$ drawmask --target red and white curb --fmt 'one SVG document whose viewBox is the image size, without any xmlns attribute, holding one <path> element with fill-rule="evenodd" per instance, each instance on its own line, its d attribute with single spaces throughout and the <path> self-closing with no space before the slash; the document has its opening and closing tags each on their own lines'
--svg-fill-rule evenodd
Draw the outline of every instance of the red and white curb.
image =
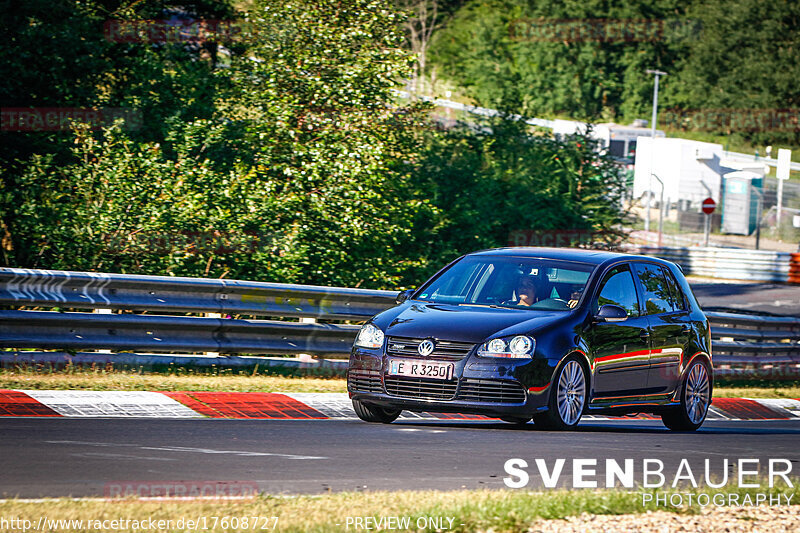
<svg viewBox="0 0 800 533">
<path fill-rule="evenodd" d="M 32 390 L 28 391 L 15 391 L 26 394 L 36 401 L 63 417 L 123 417 L 146 418 L 202 418 L 202 415 L 168 396 L 156 392 L 136 391 L 73 391 L 51 390 Z"/>
<path fill-rule="evenodd" d="M 186 391 L 176 392 L 28 390 L 0 390 L 0 417 L 139 418 L 212 418 L 235 419 L 357 419 L 347 393 L 282 393 Z M 800 420 L 800 399 L 768 399 L 723 398 L 715 399 L 709 412 L 708 420 Z M 488 420 L 485 416 L 441 413 L 416 413 L 404 412 L 400 418 L 406 420 Z M 586 415 L 585 420 L 611 420 L 613 417 Z M 637 419 L 655 419 L 654 415 L 637 415 Z"/>
</svg>

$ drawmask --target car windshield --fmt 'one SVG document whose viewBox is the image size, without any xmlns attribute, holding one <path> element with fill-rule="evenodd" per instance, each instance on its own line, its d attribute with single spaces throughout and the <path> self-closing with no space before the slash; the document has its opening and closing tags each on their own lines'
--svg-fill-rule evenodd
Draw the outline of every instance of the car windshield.
<svg viewBox="0 0 800 533">
<path fill-rule="evenodd" d="M 414 299 L 431 302 L 464 305 L 480 305 L 543 310 L 569 310 L 578 304 L 594 265 L 576 262 L 537 258 L 498 256 L 468 256 L 451 267 L 419 291 Z"/>
</svg>

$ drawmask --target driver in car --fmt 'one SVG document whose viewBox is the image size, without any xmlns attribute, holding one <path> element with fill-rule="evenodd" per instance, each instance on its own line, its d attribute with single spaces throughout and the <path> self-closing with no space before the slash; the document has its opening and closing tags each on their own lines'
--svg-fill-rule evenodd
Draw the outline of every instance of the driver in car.
<svg viewBox="0 0 800 533">
<path fill-rule="evenodd" d="M 532 275 L 523 275 L 518 279 L 513 298 L 505 303 L 510 305 L 529 306 L 541 300 L 537 296 L 537 290 L 536 277 Z"/>
<path fill-rule="evenodd" d="M 526 306 L 531 306 L 536 303 L 550 298 L 555 302 L 563 303 L 566 308 L 574 308 L 580 299 L 581 293 L 576 291 L 570 295 L 569 301 L 561 300 L 558 296 L 551 298 L 550 291 L 547 290 L 547 282 L 538 276 L 529 274 L 523 274 L 518 278 L 512 298 L 504 303 L 507 305 Z"/>
</svg>

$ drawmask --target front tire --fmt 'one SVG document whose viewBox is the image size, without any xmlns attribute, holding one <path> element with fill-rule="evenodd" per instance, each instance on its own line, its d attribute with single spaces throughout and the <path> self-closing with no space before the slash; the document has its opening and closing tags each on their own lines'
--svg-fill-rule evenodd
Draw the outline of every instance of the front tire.
<svg viewBox="0 0 800 533">
<path fill-rule="evenodd" d="M 681 387 L 680 400 L 680 406 L 661 415 L 664 425 L 672 431 L 695 431 L 702 425 L 706 418 L 711 396 L 711 380 L 708 366 L 702 361 L 694 361 L 687 371 Z"/>
<path fill-rule="evenodd" d="M 585 408 L 587 395 L 587 386 L 586 374 L 583 366 L 574 356 L 567 359 L 555 376 L 549 402 L 549 408 L 547 412 L 536 415 L 533 420 L 537 426 L 547 429 L 562 430 L 570 430 L 575 428 L 578 424 Z"/>
<path fill-rule="evenodd" d="M 365 403 L 359 400 L 353 399 L 352 401 L 354 410 L 359 418 L 364 421 L 374 423 L 391 423 L 398 418 L 402 411 L 398 409 L 396 410 L 386 409 L 378 406 Z"/>
</svg>

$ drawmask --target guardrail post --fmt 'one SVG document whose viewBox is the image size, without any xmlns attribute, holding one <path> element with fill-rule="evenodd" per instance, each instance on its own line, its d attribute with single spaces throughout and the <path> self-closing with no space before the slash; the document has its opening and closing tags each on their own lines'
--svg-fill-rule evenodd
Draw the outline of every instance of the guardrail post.
<svg viewBox="0 0 800 533">
<path fill-rule="evenodd" d="M 211 313 L 205 313 L 204 316 L 208 318 L 216 318 L 218 319 L 222 318 L 222 314 L 220 313 L 213 312 Z M 220 356 L 220 352 L 204 352 L 204 355 L 210 357 L 218 357 Z"/>
<path fill-rule="evenodd" d="M 311 354 L 302 353 L 298 355 L 298 359 L 303 362 L 314 362 L 315 360 Z M 308 323 L 313 324 L 317 323 L 317 319 L 313 317 L 302 317 L 299 319 L 300 323 Z"/>
<path fill-rule="evenodd" d="M 112 309 L 102 308 L 97 309 L 93 310 L 94 313 L 101 314 L 112 314 Z M 112 350 L 106 349 L 99 349 L 95 351 L 98 353 L 108 354 L 112 354 Z"/>
</svg>

